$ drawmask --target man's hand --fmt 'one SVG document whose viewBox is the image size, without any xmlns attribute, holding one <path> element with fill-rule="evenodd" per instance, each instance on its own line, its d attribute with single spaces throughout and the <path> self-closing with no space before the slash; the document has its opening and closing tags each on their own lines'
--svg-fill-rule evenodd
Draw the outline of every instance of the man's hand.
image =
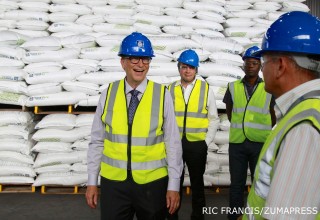
<svg viewBox="0 0 320 220">
<path fill-rule="evenodd" d="M 169 213 L 172 214 L 177 210 L 180 204 L 180 197 L 179 192 L 176 191 L 172 191 L 168 190 L 166 195 L 167 205 L 168 210 L 169 208 Z"/>
<path fill-rule="evenodd" d="M 96 186 L 87 186 L 86 195 L 85 194 L 88 206 L 94 209 L 97 207 L 98 199 L 98 187 Z"/>
</svg>

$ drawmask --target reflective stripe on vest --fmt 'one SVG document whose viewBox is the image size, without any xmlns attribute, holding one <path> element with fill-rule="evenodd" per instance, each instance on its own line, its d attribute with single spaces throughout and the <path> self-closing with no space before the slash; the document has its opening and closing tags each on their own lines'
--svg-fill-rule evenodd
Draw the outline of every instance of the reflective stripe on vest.
<svg viewBox="0 0 320 220">
<path fill-rule="evenodd" d="M 209 85 L 204 81 L 196 80 L 188 101 L 187 106 L 184 99 L 183 91 L 181 86 L 176 86 L 176 82 L 170 85 L 169 88 L 171 94 L 174 102 L 175 114 L 177 122 L 179 129 L 181 139 L 185 130 L 186 138 L 190 141 L 198 141 L 205 140 L 209 122 L 208 119 L 208 112 L 206 108 L 207 104 L 208 97 L 208 93 Z"/>
<path fill-rule="evenodd" d="M 163 177 L 167 175 L 167 166 L 164 140 L 162 128 L 163 124 L 163 115 L 165 87 L 159 84 L 149 81 L 135 113 L 132 125 L 131 136 L 129 136 L 129 132 L 127 108 L 127 104 L 125 90 L 125 83 L 123 79 L 109 85 L 104 111 L 101 119 L 106 124 L 105 131 L 104 150 L 101 165 L 101 175 L 107 179 L 116 180 L 125 180 L 127 176 L 128 158 L 128 144 L 131 143 L 131 168 L 134 181 L 140 184 L 144 184 Z"/>
<path fill-rule="evenodd" d="M 259 211 L 256 212 L 262 214 L 261 211 L 265 204 L 266 199 L 269 192 L 270 187 L 274 171 L 273 168 L 279 148 L 283 139 L 288 132 L 296 125 L 304 121 L 309 121 L 320 133 L 320 99 L 309 99 L 302 101 L 299 99 L 300 103 L 294 103 L 296 104 L 284 117 L 277 125 L 270 135 L 267 139 L 261 151 L 255 172 L 254 182 L 251 189 L 249 194 L 247 203 L 248 207 L 249 207 Z M 244 219 L 263 219 L 261 215 L 256 214 L 253 216 L 244 216 L 243 220 Z M 320 214 L 316 215 L 316 219 L 320 218 Z M 317 94 L 320 95 L 320 92 Z"/>
<path fill-rule="evenodd" d="M 231 94 L 233 105 L 231 120 L 230 131 L 229 137 L 230 143 L 241 143 L 247 138 L 252 141 L 257 142 L 264 142 L 269 134 L 271 130 L 271 125 L 270 104 L 272 96 L 264 91 L 264 82 L 260 82 L 257 86 L 251 97 L 248 102 L 246 95 L 244 83 L 238 80 L 229 84 L 229 90 Z"/>
</svg>

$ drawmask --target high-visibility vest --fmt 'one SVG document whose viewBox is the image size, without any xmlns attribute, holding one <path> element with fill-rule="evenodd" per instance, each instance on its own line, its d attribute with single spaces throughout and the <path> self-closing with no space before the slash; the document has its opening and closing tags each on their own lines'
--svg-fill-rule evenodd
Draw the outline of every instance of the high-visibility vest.
<svg viewBox="0 0 320 220">
<path fill-rule="evenodd" d="M 264 82 L 258 83 L 256 88 L 249 100 L 247 100 L 244 82 L 238 80 L 229 84 L 229 90 L 231 94 L 233 105 L 229 137 L 229 143 L 243 143 L 246 138 L 251 141 L 263 143 L 266 139 L 270 132 L 272 127 L 272 123 L 271 119 L 270 110 L 271 95 L 264 90 Z"/>
<path fill-rule="evenodd" d="M 247 202 L 248 207 L 252 208 L 252 210 L 255 210 L 254 214 L 254 219 L 263 219 L 262 213 L 270 187 L 274 172 L 273 166 L 276 159 L 277 153 L 283 139 L 290 130 L 292 128 L 296 125 L 302 122 L 307 121 L 320 131 L 320 98 L 309 98 L 308 94 L 304 96 L 308 99 L 302 101 L 298 99 L 299 103 L 295 103 L 288 112 L 278 124 L 268 137 L 262 149 L 256 166 L 255 173 L 254 182 L 250 191 Z M 315 219 L 320 220 L 320 213 L 318 213 Z M 248 216 L 244 216 L 243 220 L 244 219 L 248 219 Z M 318 97 L 320 96 L 320 93 L 318 92 Z"/>
<path fill-rule="evenodd" d="M 196 80 L 195 84 L 191 93 L 187 105 L 185 102 L 181 86 L 175 86 L 177 82 L 174 83 L 169 86 L 169 89 L 173 99 L 176 119 L 178 125 L 181 139 L 185 134 L 187 139 L 191 142 L 205 140 L 209 122 L 208 117 L 207 103 L 208 97 L 208 93 L 209 85 L 204 81 L 200 80 Z"/>
<path fill-rule="evenodd" d="M 102 120 L 105 124 L 105 134 L 104 147 L 101 165 L 100 175 L 111 180 L 124 181 L 127 177 L 128 163 L 130 163 L 133 178 L 136 183 L 141 184 L 145 184 L 164 177 L 168 175 L 166 157 L 166 153 L 162 128 L 163 124 L 164 103 L 165 87 L 149 80 L 145 91 L 140 101 L 135 113 L 132 124 L 132 130 L 128 124 L 127 104 L 125 92 L 125 81 L 121 80 L 110 84 L 107 93 L 106 100 Z"/>
</svg>

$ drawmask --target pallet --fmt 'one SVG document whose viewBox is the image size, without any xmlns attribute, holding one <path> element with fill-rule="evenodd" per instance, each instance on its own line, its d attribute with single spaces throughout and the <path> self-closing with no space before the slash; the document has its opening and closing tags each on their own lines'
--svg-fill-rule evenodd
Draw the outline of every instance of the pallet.
<svg viewBox="0 0 320 220">
<path fill-rule="evenodd" d="M 55 114 L 59 113 L 64 114 L 83 114 L 92 113 L 92 115 L 95 111 L 96 109 L 95 105 L 94 107 L 85 107 L 79 106 L 76 108 L 75 109 L 73 105 L 59 105 L 55 106 L 35 106 L 34 109 L 34 113 L 37 114 Z"/>
<path fill-rule="evenodd" d="M 0 184 L 0 193 L 34 193 L 36 190 L 35 186 L 33 186 L 30 184 Z"/>
<path fill-rule="evenodd" d="M 85 194 L 86 190 L 86 188 L 81 186 L 70 186 L 52 185 L 42 185 L 41 188 L 41 194 Z"/>
<path fill-rule="evenodd" d="M 29 108 L 25 106 L 14 105 L 6 104 L 2 104 L 1 102 L 0 107 L 0 111 L 21 111 L 25 112 L 29 111 Z"/>
</svg>

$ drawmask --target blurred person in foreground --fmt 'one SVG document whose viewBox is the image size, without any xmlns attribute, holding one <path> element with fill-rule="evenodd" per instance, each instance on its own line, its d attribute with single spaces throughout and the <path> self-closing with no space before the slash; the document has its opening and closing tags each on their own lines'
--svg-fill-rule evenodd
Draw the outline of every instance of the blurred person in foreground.
<svg viewBox="0 0 320 220">
<path fill-rule="evenodd" d="M 274 99 L 271 94 L 267 93 L 264 88 L 266 83 L 259 76 L 259 72 L 261 68 L 260 56 L 253 54 L 261 49 L 256 46 L 252 46 L 245 51 L 242 58 L 244 62 L 243 67 L 245 75 L 242 79 L 229 83 L 225 96 L 223 100 L 226 104 L 226 110 L 228 118 L 231 123 L 229 137 L 229 161 L 231 182 L 229 194 L 229 206 L 231 210 L 227 217 L 231 220 L 237 219 L 242 214 L 240 211 L 244 206 L 244 194 L 248 173 L 248 166 L 251 174 L 251 180 L 253 180 L 254 171 L 260 152 L 265 141 L 276 121 L 274 111 Z"/>
<path fill-rule="evenodd" d="M 181 79 L 168 86 L 173 99 L 176 118 L 180 133 L 180 137 L 182 141 L 183 157 L 183 161 L 187 166 L 190 178 L 192 197 L 192 207 L 191 220 L 199 220 L 204 219 L 203 209 L 206 205 L 204 189 L 204 181 L 203 176 L 205 171 L 207 158 L 207 152 L 209 144 L 213 143 L 219 123 L 219 119 L 217 111 L 216 102 L 213 91 L 210 89 L 208 84 L 204 80 L 196 79 L 196 75 L 198 71 L 199 63 L 199 58 L 197 54 L 194 50 L 188 49 L 181 53 L 178 59 L 178 69 Z M 177 212 L 167 218 L 169 219 L 178 219 L 178 210 Z M 181 193 L 184 177 L 184 171 L 181 180 L 181 186 L 180 191 Z"/>
<path fill-rule="evenodd" d="M 101 196 L 100 201 L 101 219 L 116 220 L 132 220 L 136 214 L 137 219 L 150 220 L 162 220 L 166 218 L 167 212 L 172 213 L 178 208 L 180 199 L 179 192 L 180 177 L 182 172 L 182 151 L 179 133 L 175 118 L 173 102 L 169 91 L 162 85 L 152 82 L 146 78 L 151 60 L 154 55 L 150 40 L 140 33 L 135 32 L 125 37 L 122 42 L 119 53 L 121 65 L 127 76 L 122 80 L 111 83 L 107 89 L 102 92 L 96 111 L 92 128 L 91 139 L 88 151 L 88 180 L 86 196 L 87 204 L 92 208 L 96 208 L 98 201 L 98 177 L 100 172 L 101 180 Z"/>
<path fill-rule="evenodd" d="M 277 118 L 277 124 L 267 139 L 260 154 L 254 177 L 254 182 L 249 194 L 247 202 L 247 210 L 252 210 L 252 213 L 246 212 L 242 219 L 301 219 L 305 220 L 314 219 L 320 219 L 320 104 L 320 20 L 309 13 L 294 11 L 283 15 L 270 26 L 263 39 L 262 48 L 256 55 L 262 55 L 262 70 L 264 77 L 266 91 L 274 95 L 276 99 L 275 111 Z"/>
</svg>

